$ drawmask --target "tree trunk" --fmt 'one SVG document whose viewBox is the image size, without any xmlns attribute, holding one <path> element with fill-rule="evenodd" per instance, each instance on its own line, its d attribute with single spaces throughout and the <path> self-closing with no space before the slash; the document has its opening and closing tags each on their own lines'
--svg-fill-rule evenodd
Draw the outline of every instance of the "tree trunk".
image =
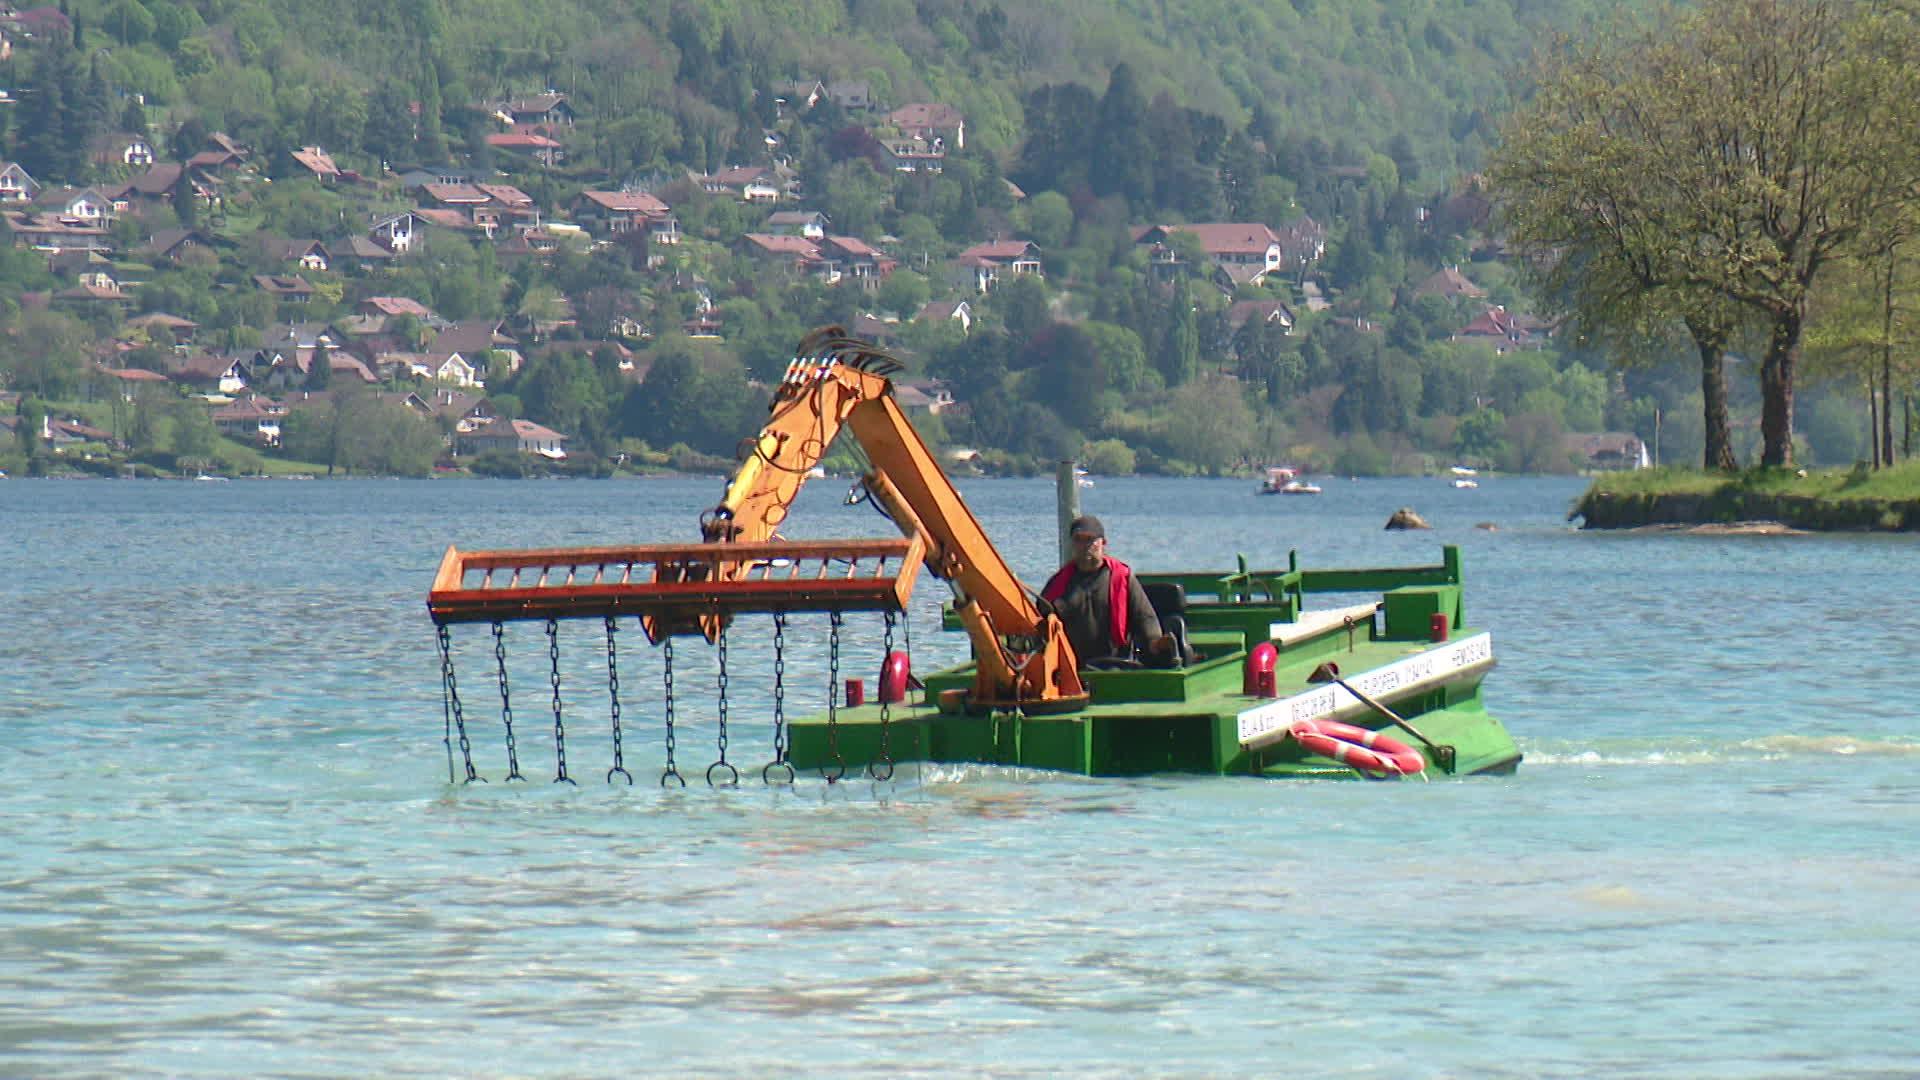
<svg viewBox="0 0 1920 1080">
<path fill-rule="evenodd" d="M 1704 412 L 1704 468 L 1709 471 L 1734 472 L 1738 467 L 1732 446 L 1728 408 L 1728 398 L 1724 364 L 1724 349 L 1717 343 L 1703 342 L 1697 342 L 1700 355 Z"/>
<path fill-rule="evenodd" d="M 1880 469 L 1880 386 L 1874 385 L 1874 374 L 1869 368 L 1866 377 L 1866 446 L 1874 458 L 1874 469 Z"/>
<path fill-rule="evenodd" d="M 1726 334 L 1721 328 L 1700 322 L 1688 321 L 1688 327 L 1695 341 L 1700 359 L 1704 417 L 1704 444 L 1703 467 L 1709 471 L 1734 472 L 1738 467 L 1732 447 L 1724 363 Z"/>
<path fill-rule="evenodd" d="M 1773 313 L 1771 333 L 1760 376 L 1762 395 L 1761 431 L 1763 444 L 1760 464 L 1764 467 L 1790 467 L 1794 461 L 1792 440 L 1795 368 L 1799 352 L 1803 314 L 1796 306 Z"/>
<path fill-rule="evenodd" d="M 1881 464 L 1890 468 L 1894 463 L 1893 438 L 1891 418 L 1893 399 L 1891 388 L 1891 345 L 1893 310 L 1893 287 L 1894 265 L 1890 257 L 1884 281 L 1881 386 L 1881 430 L 1879 447 Z"/>
<path fill-rule="evenodd" d="M 1871 452 L 1871 467 L 1876 470 L 1882 467 L 1880 442 L 1882 417 L 1878 392 L 1871 370 L 1866 379 L 1867 402 L 1869 407 L 1870 446 Z"/>
</svg>

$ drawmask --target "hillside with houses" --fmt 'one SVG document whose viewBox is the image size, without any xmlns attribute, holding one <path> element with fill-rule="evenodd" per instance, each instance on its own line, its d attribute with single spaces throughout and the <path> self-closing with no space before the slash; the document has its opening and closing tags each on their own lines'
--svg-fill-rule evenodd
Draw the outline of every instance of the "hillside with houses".
<svg viewBox="0 0 1920 1080">
<path fill-rule="evenodd" d="M 1308 123 L 1311 112 L 1234 99 L 1123 55 L 1095 72 L 1016 63 L 1037 28 L 1002 7 L 921 5 L 916 22 L 937 40 L 879 31 L 838 6 L 786 40 L 722 4 L 653 16 L 577 12 L 532 54 L 511 34 L 444 13 L 379 14 L 351 4 L 194 6 L 126 1 L 0 12 L 0 50 L 13 66 L 0 164 L 0 396 L 14 440 L 0 439 L 0 462 L 22 471 L 90 460 L 115 470 L 314 468 L 416 474 L 453 467 L 514 474 L 722 464 L 758 419 L 795 342 L 811 327 L 836 322 L 907 359 L 900 398 L 927 437 L 980 468 L 1022 472 L 1071 455 L 1102 471 L 1221 472 L 1277 461 L 1346 472 L 1417 471 L 1455 460 L 1533 471 L 1596 467 L 1645 439 L 1663 407 L 1670 450 L 1687 453 L 1685 360 L 1620 372 L 1560 336 L 1523 293 L 1461 141 Z M 403 44 L 378 74 L 341 71 L 332 58 L 381 27 Z M 349 19 L 332 35 L 313 31 L 321 9 Z M 847 32 L 839 54 L 799 46 Z M 1421 41 L 1454 40 L 1430 20 Z M 521 15 L 549 26 L 558 8 Z"/>
</svg>

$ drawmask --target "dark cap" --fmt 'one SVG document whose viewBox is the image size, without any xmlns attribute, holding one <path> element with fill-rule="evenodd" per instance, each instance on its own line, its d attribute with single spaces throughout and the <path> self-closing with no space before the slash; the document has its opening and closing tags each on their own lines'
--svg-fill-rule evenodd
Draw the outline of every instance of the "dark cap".
<svg viewBox="0 0 1920 1080">
<path fill-rule="evenodd" d="M 1102 523 L 1097 517 L 1090 515 L 1084 515 L 1073 520 L 1069 529 L 1069 535 L 1077 537 L 1083 536 L 1089 538 L 1105 538 L 1106 534 Z"/>
</svg>

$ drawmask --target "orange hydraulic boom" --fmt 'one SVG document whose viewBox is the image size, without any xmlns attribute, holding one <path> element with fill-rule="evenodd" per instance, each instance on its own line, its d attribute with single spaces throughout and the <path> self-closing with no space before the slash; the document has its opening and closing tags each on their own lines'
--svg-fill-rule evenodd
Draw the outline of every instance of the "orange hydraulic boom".
<svg viewBox="0 0 1920 1080">
<path fill-rule="evenodd" d="M 904 609 L 920 564 L 948 583 L 977 661 L 969 706 L 1043 711 L 1079 708 L 1089 697 L 1076 672 L 1076 658 L 1058 617 L 1043 613 L 1000 556 L 893 398 L 888 376 L 900 368 L 891 358 L 831 327 L 808 336 L 776 390 L 765 427 L 750 442 L 721 502 L 702 516 L 703 544 L 463 553 L 449 547 L 428 604 L 438 622 L 640 614 L 651 639 L 698 630 L 711 638 L 732 614 L 753 611 Z M 799 490 L 843 428 L 850 428 L 872 464 L 861 483 L 903 532 L 904 541 L 786 543 L 776 536 Z"/>
</svg>

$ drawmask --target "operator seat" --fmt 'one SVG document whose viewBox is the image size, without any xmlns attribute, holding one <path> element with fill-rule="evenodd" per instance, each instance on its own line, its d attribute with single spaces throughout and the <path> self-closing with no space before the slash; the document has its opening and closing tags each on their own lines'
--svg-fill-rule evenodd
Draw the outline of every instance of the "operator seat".
<svg viewBox="0 0 1920 1080">
<path fill-rule="evenodd" d="M 1184 614 L 1187 606 L 1184 586 L 1176 582 L 1142 582 L 1143 590 L 1161 624 L 1162 631 L 1174 638 L 1175 654 L 1167 666 L 1180 667 L 1201 659 L 1189 646 Z"/>
</svg>

